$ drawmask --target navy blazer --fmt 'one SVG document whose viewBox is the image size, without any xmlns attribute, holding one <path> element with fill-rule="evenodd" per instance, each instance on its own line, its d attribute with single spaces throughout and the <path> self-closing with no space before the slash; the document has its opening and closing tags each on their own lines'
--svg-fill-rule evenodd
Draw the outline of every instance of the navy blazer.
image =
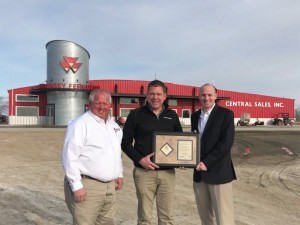
<svg viewBox="0 0 300 225">
<path fill-rule="evenodd" d="M 231 148 L 233 144 L 234 140 L 234 135 L 235 131 L 234 124 L 234 115 L 232 111 L 228 109 L 221 107 L 216 104 L 212 110 L 202 135 L 201 140 L 200 157 L 201 161 L 205 164 L 208 170 L 206 171 L 199 171 L 194 170 L 194 174 L 193 179 L 196 182 L 204 181 L 205 183 L 212 184 L 222 184 L 230 182 L 236 179 L 236 176 L 231 157 Z M 192 114 L 191 119 L 191 132 L 199 132 L 198 127 L 198 123 L 200 119 L 201 109 Z"/>
</svg>

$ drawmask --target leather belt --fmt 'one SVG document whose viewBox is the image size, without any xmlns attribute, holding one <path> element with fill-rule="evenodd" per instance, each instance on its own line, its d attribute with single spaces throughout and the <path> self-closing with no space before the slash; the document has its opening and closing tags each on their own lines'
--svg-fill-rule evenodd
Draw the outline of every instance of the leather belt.
<svg viewBox="0 0 300 225">
<path fill-rule="evenodd" d="M 81 175 L 82 179 L 90 179 L 103 183 L 108 183 L 112 181 L 102 181 L 94 178 L 87 175 Z"/>
</svg>

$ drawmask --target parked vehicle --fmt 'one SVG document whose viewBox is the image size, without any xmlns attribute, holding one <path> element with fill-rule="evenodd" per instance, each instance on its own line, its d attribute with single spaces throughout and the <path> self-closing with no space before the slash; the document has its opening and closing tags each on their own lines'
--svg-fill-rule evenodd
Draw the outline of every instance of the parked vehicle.
<svg viewBox="0 0 300 225">
<path fill-rule="evenodd" d="M 8 117 L 5 115 L 1 115 L 0 118 L 0 123 L 7 123 L 8 121 Z"/>
<path fill-rule="evenodd" d="M 289 113 L 279 113 L 277 114 L 276 114 L 273 120 L 273 125 L 277 125 L 280 126 L 285 125 L 289 125 L 293 126 L 294 124 L 294 120 L 289 118 Z"/>
<path fill-rule="evenodd" d="M 249 126 L 250 124 L 250 113 L 241 113 L 241 115 L 240 119 L 237 123 L 237 126 Z"/>
<path fill-rule="evenodd" d="M 256 120 L 252 125 L 252 126 L 263 125 L 264 125 L 264 122 L 263 121 L 259 121 L 258 117 Z"/>
</svg>

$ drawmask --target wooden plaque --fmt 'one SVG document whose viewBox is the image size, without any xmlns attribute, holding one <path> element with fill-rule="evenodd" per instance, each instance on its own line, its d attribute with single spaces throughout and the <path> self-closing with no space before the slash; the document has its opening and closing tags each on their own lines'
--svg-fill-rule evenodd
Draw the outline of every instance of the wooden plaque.
<svg viewBox="0 0 300 225">
<path fill-rule="evenodd" d="M 155 153 L 154 158 L 154 163 L 161 167 L 167 166 L 168 167 L 196 167 L 200 160 L 200 138 L 199 134 L 194 133 L 180 132 L 154 132 L 153 145 L 153 152 Z"/>
</svg>

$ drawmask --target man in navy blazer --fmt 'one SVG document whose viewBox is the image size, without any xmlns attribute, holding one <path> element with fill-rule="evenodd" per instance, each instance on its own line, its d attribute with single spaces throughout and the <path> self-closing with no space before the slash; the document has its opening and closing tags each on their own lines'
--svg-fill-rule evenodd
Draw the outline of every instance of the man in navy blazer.
<svg viewBox="0 0 300 225">
<path fill-rule="evenodd" d="M 234 140 L 234 115 L 231 110 L 218 106 L 215 102 L 217 98 L 217 89 L 211 84 L 204 84 L 200 89 L 200 94 L 199 98 L 202 108 L 192 114 L 191 121 L 191 128 L 192 132 L 200 133 L 201 139 L 201 147 L 200 162 L 195 169 L 193 179 L 194 181 L 193 186 L 199 215 L 203 225 L 212 225 L 216 219 L 217 225 L 229 225 L 234 224 L 233 202 L 232 191 L 232 181 L 236 179 L 236 176 L 231 157 L 231 150 Z"/>
</svg>

